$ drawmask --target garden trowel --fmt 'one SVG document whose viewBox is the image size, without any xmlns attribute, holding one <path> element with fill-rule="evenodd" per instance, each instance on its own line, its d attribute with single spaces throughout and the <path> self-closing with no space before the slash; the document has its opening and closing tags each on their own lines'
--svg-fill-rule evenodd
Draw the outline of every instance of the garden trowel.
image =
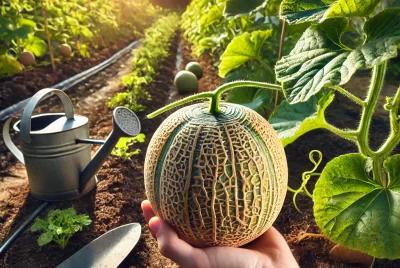
<svg viewBox="0 0 400 268">
<path fill-rule="evenodd" d="M 111 230 L 92 241 L 58 266 L 56 268 L 73 268 L 77 267 L 84 268 L 116 268 L 126 257 L 131 251 L 137 243 L 141 234 L 141 226 L 137 223 L 133 223 L 124 225 Z"/>
</svg>

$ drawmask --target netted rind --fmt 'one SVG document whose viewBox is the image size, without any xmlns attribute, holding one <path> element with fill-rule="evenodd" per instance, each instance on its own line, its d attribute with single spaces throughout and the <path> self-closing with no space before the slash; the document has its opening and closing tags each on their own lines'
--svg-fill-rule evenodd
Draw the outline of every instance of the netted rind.
<svg viewBox="0 0 400 268">
<path fill-rule="evenodd" d="M 281 209 L 286 194 L 287 180 L 287 165 L 283 147 L 276 133 L 266 120 L 253 111 L 243 106 L 224 103 L 221 105 L 222 113 L 215 115 L 208 113 L 206 104 L 195 104 L 179 110 L 165 120 L 153 136 L 147 152 L 145 164 L 145 178 L 146 192 L 156 214 L 169 222 L 183 239 L 195 246 L 240 246 L 255 239 L 270 227 Z"/>
</svg>

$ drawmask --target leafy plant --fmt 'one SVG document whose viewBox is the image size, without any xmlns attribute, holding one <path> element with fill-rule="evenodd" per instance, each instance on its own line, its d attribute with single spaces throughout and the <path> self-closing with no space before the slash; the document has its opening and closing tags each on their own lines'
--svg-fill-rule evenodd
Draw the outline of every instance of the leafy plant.
<svg viewBox="0 0 400 268">
<path fill-rule="evenodd" d="M 400 89 L 392 96 L 386 96 L 385 108 L 388 112 L 390 131 L 388 138 L 377 150 L 371 150 L 369 132 L 372 119 L 385 77 L 387 61 L 397 56 L 397 50 L 400 44 L 400 8 L 384 8 L 397 1 L 368 0 L 368 1 L 283 0 L 280 7 L 280 16 L 289 23 L 289 27 L 305 23 L 306 29 L 297 43 L 288 54 L 278 61 L 275 67 L 276 78 L 281 86 L 264 82 L 244 81 L 229 82 L 221 87 L 221 91 L 244 87 L 255 87 L 282 91 L 286 99 L 267 117 L 280 136 L 284 145 L 294 142 L 297 138 L 314 129 L 324 128 L 345 139 L 352 141 L 358 146 L 359 152 L 342 155 L 329 162 L 323 170 L 313 193 L 315 219 L 322 232 L 331 240 L 349 248 L 363 252 L 375 257 L 393 259 L 400 258 L 398 219 L 400 214 L 397 208 L 400 203 L 399 183 L 400 175 L 400 155 L 392 153 L 400 141 Z M 325 120 L 325 111 L 339 92 L 361 108 L 360 122 L 355 129 L 339 129 Z M 372 78 L 365 99 L 360 98 L 341 86 L 348 82 L 359 69 L 372 69 Z M 226 70 L 240 73 L 246 69 L 242 66 L 257 64 L 257 59 L 252 63 L 246 60 L 250 54 L 254 60 L 251 48 L 239 58 L 244 64 L 238 68 L 236 60 L 223 63 L 220 72 L 224 77 Z M 305 185 L 309 179 L 303 177 L 302 191 L 308 192 Z M 253 48 L 266 46 L 272 39 L 265 39 L 263 45 L 253 45 Z M 239 97 L 249 103 L 246 93 Z M 225 68 L 231 62 L 236 69 Z M 356 36 L 357 42 L 351 42 L 351 36 Z M 260 101 L 260 106 L 265 105 L 264 101 Z M 247 39 L 252 35 L 244 34 Z M 220 24 L 228 23 L 221 20 Z M 260 60 L 266 60 L 263 55 Z M 297 194 L 299 190 L 292 190 Z M 315 165 L 320 163 L 314 160 Z"/>
<path fill-rule="evenodd" d="M 108 104 L 109 106 L 114 107 L 120 105 L 127 107 L 136 112 L 145 110 L 145 106 L 140 101 L 152 99 L 144 87 L 152 82 L 162 62 L 168 55 L 168 50 L 171 43 L 171 39 L 175 32 L 178 26 L 179 18 L 178 14 L 172 13 L 172 14 L 161 17 L 151 27 L 145 31 L 145 36 L 141 47 L 133 50 L 134 59 L 132 72 L 123 78 L 122 82 L 127 91 L 116 94 Z"/>
<path fill-rule="evenodd" d="M 138 35 L 143 29 L 147 28 L 156 17 L 163 11 L 152 5 L 146 0 L 131 1 L 127 2 L 120 0 L 116 1 L 100 0 L 95 1 L 85 0 L 55 0 L 51 1 L 45 0 L 40 1 L 28 0 L 0 1 L 0 76 L 7 76 L 21 71 L 23 66 L 17 61 L 21 53 L 25 50 L 32 52 L 37 58 L 41 58 L 40 64 L 46 63 L 49 52 L 65 42 L 81 55 L 86 57 L 90 56 L 91 47 L 105 46 L 123 37 L 130 36 L 134 33 Z M 57 49 L 55 55 L 58 56 Z"/>
<path fill-rule="evenodd" d="M 111 153 L 114 156 L 120 157 L 125 160 L 129 159 L 133 156 L 138 155 L 140 152 L 139 148 L 131 152 L 131 146 L 137 143 L 141 143 L 145 142 L 145 135 L 141 133 L 140 134 L 134 137 L 124 137 L 120 138 L 115 147 Z"/>
<path fill-rule="evenodd" d="M 78 214 L 74 208 L 70 208 L 62 210 L 58 209 L 49 211 L 49 212 L 45 219 L 43 219 L 36 217 L 35 221 L 30 230 L 33 232 L 40 232 L 41 234 L 37 241 L 39 246 L 43 246 L 53 241 L 58 244 L 60 248 L 64 249 L 72 235 L 82 230 L 84 226 L 87 226 L 91 224 L 91 220 L 90 220 L 88 215 L 82 214 Z"/>
</svg>

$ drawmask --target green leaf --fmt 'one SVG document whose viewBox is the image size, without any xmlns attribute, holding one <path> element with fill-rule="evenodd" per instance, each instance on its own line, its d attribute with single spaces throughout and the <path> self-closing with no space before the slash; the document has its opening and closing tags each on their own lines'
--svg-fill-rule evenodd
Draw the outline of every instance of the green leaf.
<svg viewBox="0 0 400 268">
<path fill-rule="evenodd" d="M 329 19 L 318 25 L 312 25 L 306 30 L 294 48 L 289 55 L 284 57 L 277 63 L 276 68 L 277 80 L 282 83 L 285 95 L 291 104 L 306 101 L 321 90 L 325 85 L 342 85 L 348 82 L 354 73 L 359 69 L 363 67 L 370 68 L 379 64 L 386 60 L 397 56 L 397 47 L 400 43 L 400 8 L 386 9 L 365 23 L 363 31 L 366 38 L 365 43 L 353 50 L 346 47 L 340 42 L 341 37 L 348 25 L 348 20 L 344 18 Z"/>
<path fill-rule="evenodd" d="M 265 89 L 249 88 L 245 89 L 241 88 L 237 88 L 230 91 L 227 100 L 228 102 L 240 104 L 249 108 L 257 112 L 262 116 L 266 118 L 271 114 L 274 108 L 274 100 L 275 92 L 270 90 Z"/>
<path fill-rule="evenodd" d="M 312 130 L 320 128 L 325 121 L 325 117 L 324 113 L 326 109 L 333 100 L 335 95 L 331 90 L 326 92 L 321 92 L 318 97 L 314 96 L 309 99 L 305 102 L 294 104 L 289 104 L 287 100 L 283 101 L 274 112 L 269 120 L 269 122 L 278 134 L 284 146 L 285 146 L 293 142 L 299 137 Z"/>
<path fill-rule="evenodd" d="M 306 1 L 302 0 L 283 0 L 280 9 L 280 14 L 281 18 L 285 18 L 290 24 L 294 24 L 306 22 L 321 22 L 329 18 L 345 17 L 349 18 L 354 17 L 362 17 L 367 16 L 373 12 L 375 8 L 382 0 L 310 0 Z"/>
<path fill-rule="evenodd" d="M 400 155 L 395 155 L 389 158 L 383 163 L 390 179 L 388 187 L 383 187 L 375 182 L 369 175 L 368 159 L 360 154 L 346 154 L 338 157 L 329 162 L 324 169 L 320 178 L 316 184 L 314 192 L 314 213 L 317 224 L 321 230 L 329 239 L 346 247 L 363 252 L 378 258 L 396 259 L 400 257 L 400 231 L 399 227 L 400 211 Z"/>
<path fill-rule="evenodd" d="M 272 33 L 272 30 L 266 30 L 262 31 L 255 31 L 251 33 L 251 34 L 247 32 L 241 35 L 234 38 L 229 44 L 224 52 L 221 57 L 221 62 L 219 66 L 219 75 L 223 78 L 232 70 L 239 67 L 249 60 L 260 60 L 260 52 L 262 47 L 267 39 L 271 37 Z"/>
<path fill-rule="evenodd" d="M 243 88 L 236 88 L 229 91 L 226 101 L 233 103 L 240 104 L 250 108 L 257 112 L 264 117 L 267 118 L 270 116 L 274 108 L 275 96 L 275 91 L 270 90 L 247 87 Z M 226 83 L 239 80 L 250 80 L 266 82 L 274 82 L 274 77 L 261 66 L 257 62 L 248 66 L 243 66 L 229 73 L 223 81 L 223 83 Z"/>
<path fill-rule="evenodd" d="M 53 234 L 50 230 L 49 232 L 42 233 L 39 237 L 37 241 L 39 246 L 43 246 L 49 243 L 53 240 Z"/>
<path fill-rule="evenodd" d="M 201 16 L 199 24 L 201 32 L 204 28 L 208 27 L 212 24 L 219 21 L 219 20 L 223 18 L 222 11 L 217 5 L 213 5 L 210 9 Z"/>
<path fill-rule="evenodd" d="M 47 50 L 47 45 L 45 41 L 35 36 L 30 36 L 26 42 L 24 48 L 28 51 L 32 52 L 36 57 L 40 57 L 44 56 Z"/>
<path fill-rule="evenodd" d="M 325 13 L 324 18 L 345 17 L 362 17 L 367 16 L 373 12 L 376 7 L 382 0 L 338 0 L 332 4 L 327 12 Z"/>
<path fill-rule="evenodd" d="M 226 0 L 226 5 L 224 11 L 224 15 L 225 17 L 229 17 L 243 14 L 247 14 L 265 7 L 268 2 L 268 0 L 245 0 L 247 1 L 241 0 Z"/>
<path fill-rule="evenodd" d="M 14 74 L 19 73 L 22 71 L 22 65 L 14 58 L 6 54 L 0 56 L 0 77 L 3 76 L 9 76 Z"/>
<path fill-rule="evenodd" d="M 306 22 L 312 22 L 319 21 L 323 16 L 328 9 L 330 7 L 321 0 L 312 0 L 308 1 L 298 0 L 283 0 L 281 4 L 280 11 L 280 17 L 286 19 L 289 24 L 294 24 Z"/>
</svg>

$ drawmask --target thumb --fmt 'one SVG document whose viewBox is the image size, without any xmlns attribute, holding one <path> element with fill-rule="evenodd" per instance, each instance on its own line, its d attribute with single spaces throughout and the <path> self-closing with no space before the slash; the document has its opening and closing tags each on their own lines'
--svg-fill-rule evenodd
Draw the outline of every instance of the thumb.
<svg viewBox="0 0 400 268">
<path fill-rule="evenodd" d="M 155 234 L 161 254 L 175 262 L 182 267 L 197 267 L 199 266 L 197 261 L 202 253 L 202 251 L 198 249 L 193 247 L 178 237 L 178 236 L 168 223 L 158 217 L 152 217 L 149 222 L 149 226 L 152 232 Z"/>
</svg>

